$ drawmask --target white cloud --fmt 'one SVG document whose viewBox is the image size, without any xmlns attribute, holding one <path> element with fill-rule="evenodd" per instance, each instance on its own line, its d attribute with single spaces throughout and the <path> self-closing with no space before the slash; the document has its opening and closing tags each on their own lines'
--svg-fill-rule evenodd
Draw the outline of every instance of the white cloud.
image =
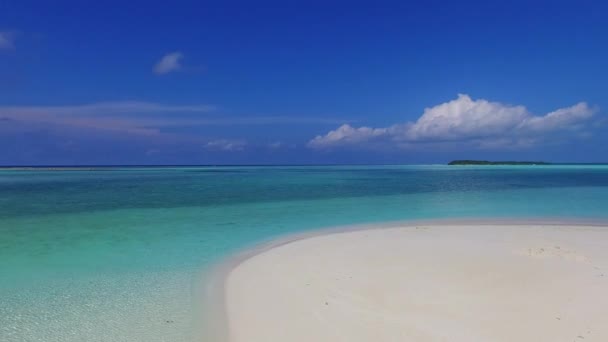
<svg viewBox="0 0 608 342">
<path fill-rule="evenodd" d="M 14 49 L 14 36 L 13 32 L 7 31 L 0 31 L 0 50 L 3 49 Z"/>
<path fill-rule="evenodd" d="M 530 146 L 541 141 L 543 136 L 562 131 L 581 131 L 586 127 L 595 111 L 583 102 L 570 107 L 559 109 L 542 116 L 534 116 L 523 106 L 506 105 L 498 102 L 491 102 L 483 99 L 473 100 L 468 95 L 460 94 L 456 99 L 424 110 L 422 116 L 416 121 L 383 128 L 360 127 L 356 128 L 346 124 L 324 135 L 317 136 L 308 143 L 308 147 L 321 149 L 352 145 L 387 144 L 391 146 L 408 145 L 419 143 L 446 142 L 467 142 L 486 148 L 505 146 Z"/>
<path fill-rule="evenodd" d="M 223 151 L 227 151 L 231 152 L 244 150 L 247 144 L 245 141 L 237 140 L 221 139 L 216 140 L 208 141 L 205 146 L 208 150 Z"/>
<path fill-rule="evenodd" d="M 164 55 L 160 60 L 153 68 L 154 73 L 161 75 L 176 71 L 179 71 L 182 67 L 180 61 L 183 57 L 183 54 L 180 52 L 175 52 Z"/>
<path fill-rule="evenodd" d="M 594 110 L 588 107 L 586 103 L 582 102 L 573 106 L 556 110 L 541 117 L 537 117 L 533 116 L 526 119 L 521 128 L 532 132 L 539 132 L 557 130 L 564 128 L 580 128 L 579 125 L 586 123 L 587 119 L 591 118 L 594 114 Z"/>
<path fill-rule="evenodd" d="M 405 139 L 410 140 L 457 140 L 465 138 L 499 135 L 514 128 L 525 120 L 528 115 L 526 108 L 522 106 L 510 106 L 495 102 L 490 102 L 482 99 L 478 100 L 473 100 L 467 95 L 460 94 L 457 99 L 426 109 L 423 114 L 405 133 Z"/>
<path fill-rule="evenodd" d="M 348 124 L 344 124 L 335 130 L 329 132 L 325 135 L 316 137 L 309 142 L 309 147 L 321 148 L 325 146 L 330 146 L 335 144 L 339 144 L 343 145 L 363 143 L 373 139 L 387 135 L 389 128 L 377 128 L 363 127 L 355 128 Z"/>
</svg>

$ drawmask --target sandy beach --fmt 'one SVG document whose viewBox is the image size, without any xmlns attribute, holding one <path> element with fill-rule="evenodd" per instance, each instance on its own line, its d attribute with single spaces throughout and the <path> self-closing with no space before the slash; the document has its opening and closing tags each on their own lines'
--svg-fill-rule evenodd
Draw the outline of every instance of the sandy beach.
<svg viewBox="0 0 608 342">
<path fill-rule="evenodd" d="M 373 341 L 608 341 L 608 227 L 575 225 L 463 225 L 418 225 L 328 233 L 296 239 L 262 251 L 238 263 L 226 276 L 224 287 L 229 340 L 234 342 Z"/>
</svg>

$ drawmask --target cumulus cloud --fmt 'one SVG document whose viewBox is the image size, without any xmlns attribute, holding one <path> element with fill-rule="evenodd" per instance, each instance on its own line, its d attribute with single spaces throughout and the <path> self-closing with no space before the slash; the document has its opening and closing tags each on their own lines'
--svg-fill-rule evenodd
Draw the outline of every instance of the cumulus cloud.
<svg viewBox="0 0 608 342">
<path fill-rule="evenodd" d="M 13 32 L 7 31 L 0 31 L 0 49 L 14 49 L 14 36 Z"/>
<path fill-rule="evenodd" d="M 153 72 L 159 75 L 167 74 L 171 72 L 178 71 L 183 67 L 180 62 L 183 57 L 183 53 L 177 51 L 164 55 L 157 64 L 153 67 Z"/>
<path fill-rule="evenodd" d="M 417 121 L 393 125 L 385 128 L 355 127 L 345 124 L 323 135 L 317 136 L 308 143 L 309 147 L 319 149 L 333 148 L 339 146 L 374 144 L 388 144 L 394 146 L 410 145 L 420 143 L 457 142 L 467 142 L 485 148 L 512 146 L 531 146 L 541 141 L 543 136 L 564 131 L 581 133 L 588 126 L 595 111 L 583 102 L 570 107 L 560 109 L 541 116 L 532 115 L 524 106 L 513 106 L 481 99 L 473 100 L 469 95 L 461 94 L 455 99 L 426 109 Z"/>
<path fill-rule="evenodd" d="M 226 151 L 231 152 L 244 150 L 247 144 L 245 141 L 239 140 L 221 139 L 216 140 L 211 140 L 205 145 L 206 149 L 216 151 Z"/>
</svg>

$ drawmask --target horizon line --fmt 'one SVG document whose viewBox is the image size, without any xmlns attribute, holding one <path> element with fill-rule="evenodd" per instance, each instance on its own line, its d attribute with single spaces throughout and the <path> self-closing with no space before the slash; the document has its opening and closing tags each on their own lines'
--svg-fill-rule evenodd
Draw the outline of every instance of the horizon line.
<svg viewBox="0 0 608 342">
<path fill-rule="evenodd" d="M 33 168 L 117 168 L 154 167 L 269 167 L 292 166 L 414 166 L 418 165 L 422 166 L 427 165 L 431 166 L 443 165 L 447 166 L 449 162 L 442 163 L 342 163 L 282 163 L 274 164 L 270 163 L 266 164 L 222 164 L 220 163 L 216 164 L 212 163 L 208 164 L 51 164 L 29 165 L 0 165 L 0 169 Z M 572 165 L 608 165 L 608 162 L 546 162 L 549 166 Z"/>
</svg>

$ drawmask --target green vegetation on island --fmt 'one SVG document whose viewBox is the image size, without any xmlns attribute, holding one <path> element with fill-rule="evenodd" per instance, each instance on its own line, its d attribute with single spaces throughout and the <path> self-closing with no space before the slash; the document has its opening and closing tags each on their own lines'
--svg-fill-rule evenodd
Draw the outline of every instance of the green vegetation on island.
<svg viewBox="0 0 608 342">
<path fill-rule="evenodd" d="M 474 160 L 455 160 L 448 163 L 448 165 L 549 165 L 551 164 L 546 162 L 530 161 L 496 161 Z"/>
</svg>

